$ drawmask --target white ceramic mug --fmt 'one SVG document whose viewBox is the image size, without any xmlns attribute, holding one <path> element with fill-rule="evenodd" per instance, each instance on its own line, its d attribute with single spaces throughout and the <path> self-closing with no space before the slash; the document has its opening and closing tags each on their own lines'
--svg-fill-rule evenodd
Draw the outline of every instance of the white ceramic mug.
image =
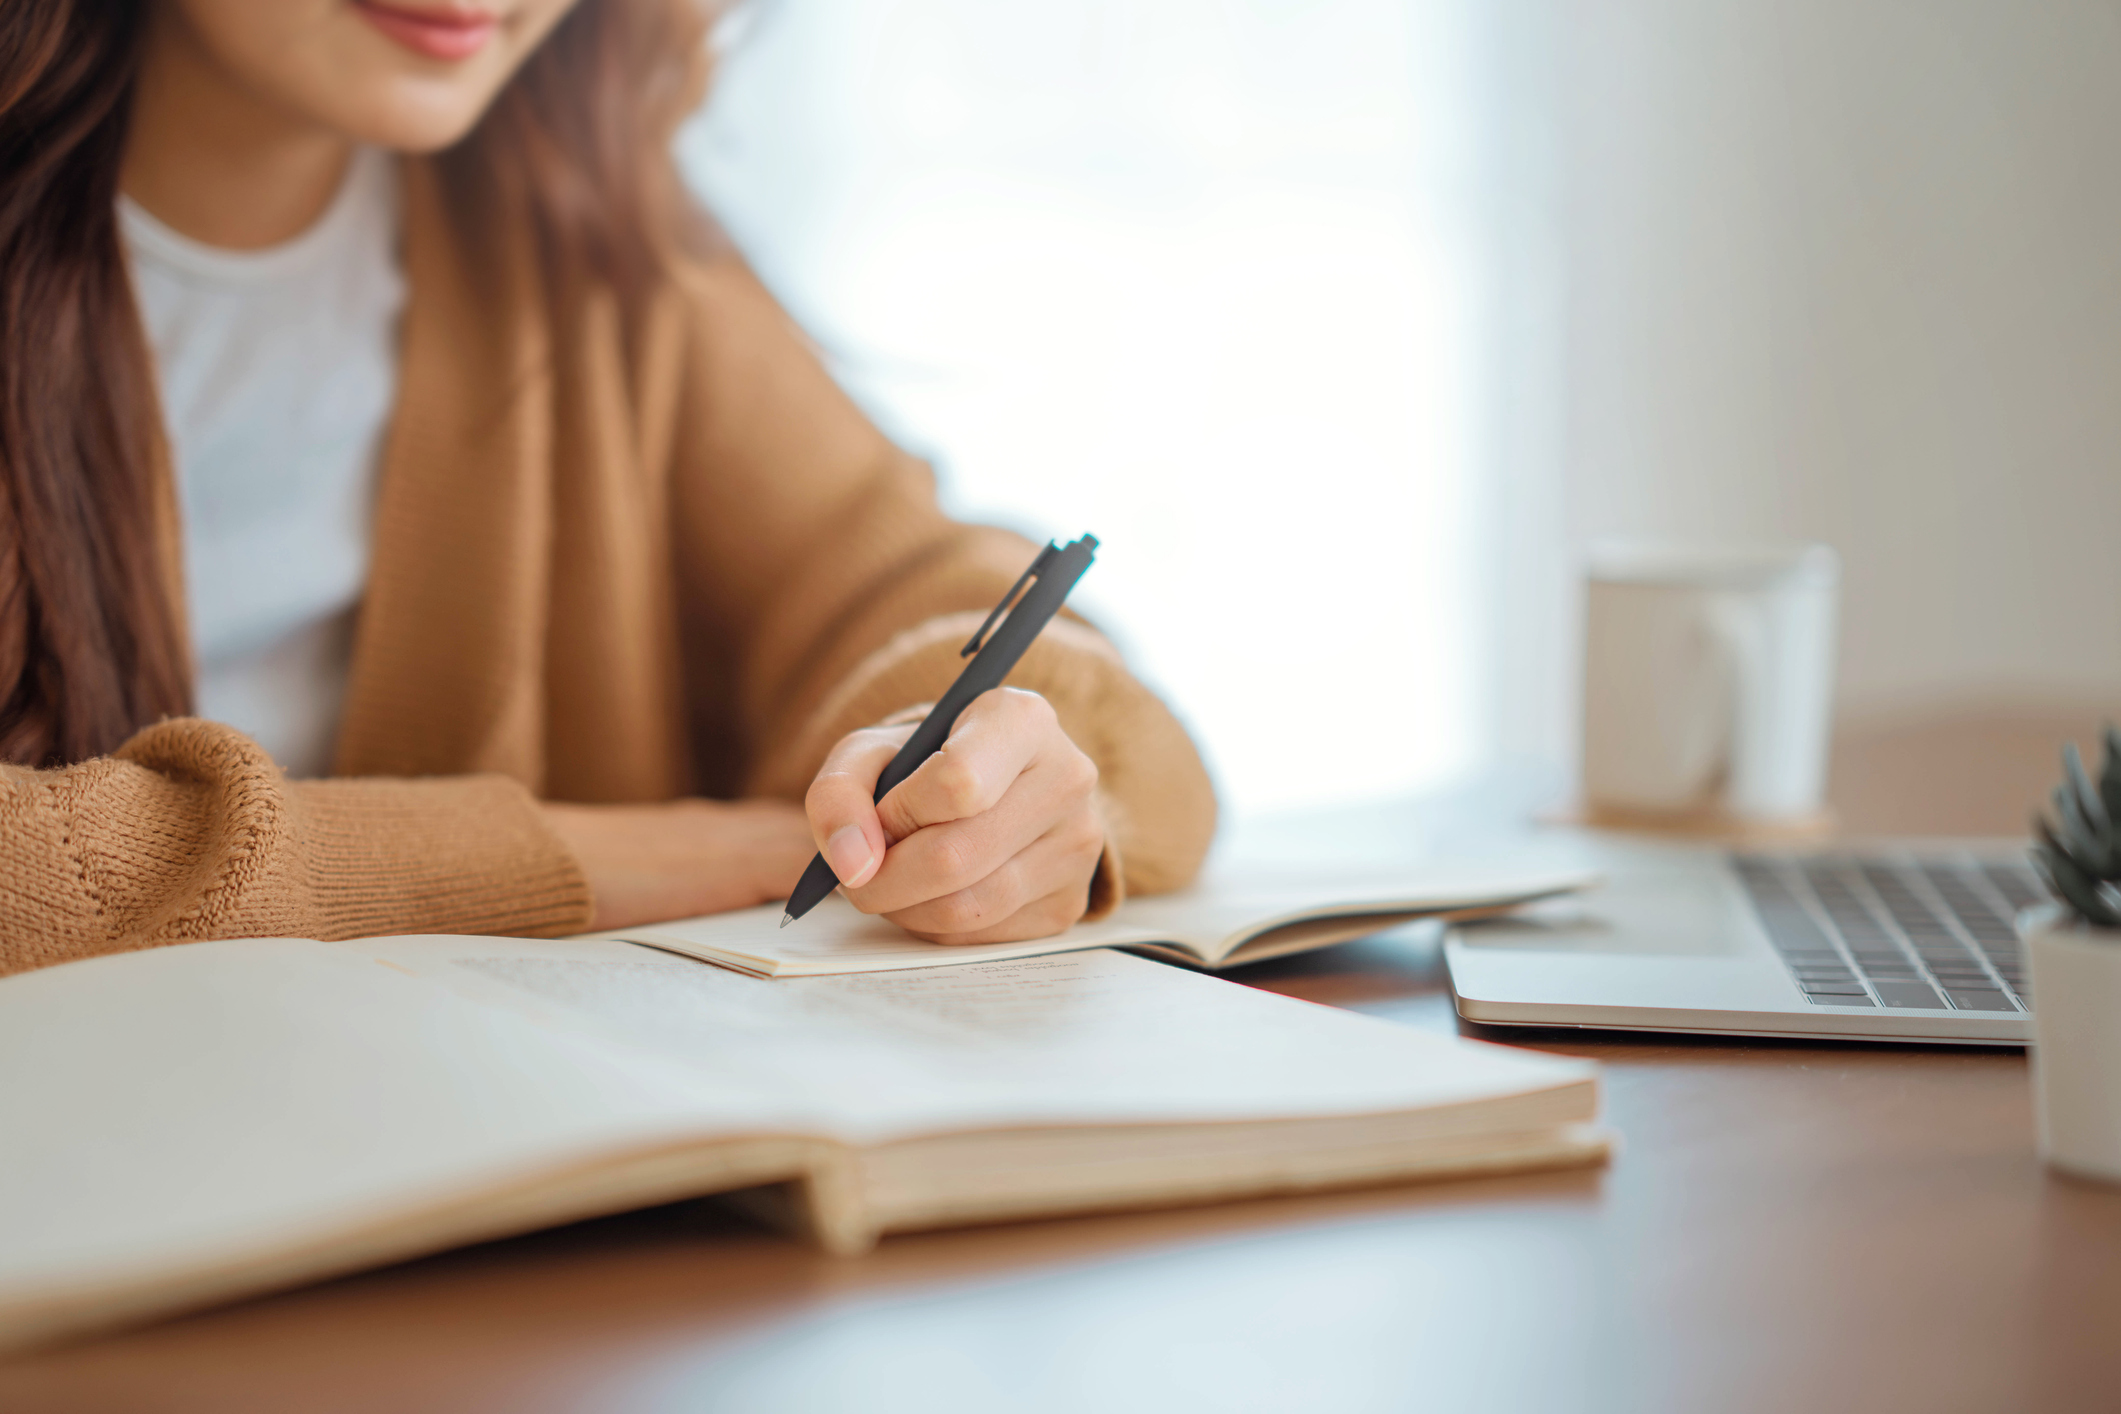
<svg viewBox="0 0 2121 1414">
<path fill-rule="evenodd" d="M 1587 573 L 1583 790 L 1590 813 L 1675 818 L 1725 817 L 1742 822 L 1802 825 L 1822 815 L 1829 738 L 1839 573 L 1835 552 L 1821 544 L 1728 549 L 1612 543 L 1593 548 Z"/>
</svg>

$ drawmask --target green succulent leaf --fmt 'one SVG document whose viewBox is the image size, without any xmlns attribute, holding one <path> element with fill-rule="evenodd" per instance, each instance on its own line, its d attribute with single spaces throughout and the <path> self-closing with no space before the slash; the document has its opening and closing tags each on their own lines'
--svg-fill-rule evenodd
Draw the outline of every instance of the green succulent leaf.
<svg viewBox="0 0 2121 1414">
<path fill-rule="evenodd" d="M 2051 796 L 2059 848 L 2093 877 L 2106 877 L 2115 873 L 2110 858 L 2113 848 L 2110 832 L 2085 809 L 2084 802 L 2070 781 L 2056 787 Z"/>
<path fill-rule="evenodd" d="M 2121 927 L 2121 730 L 2109 722 L 2101 733 L 2104 753 L 2099 780 L 2095 784 L 2074 742 L 2063 747 L 2063 779 L 2051 792 L 2051 815 L 2034 822 L 2038 842 L 2033 852 L 2035 863 L 2056 895 L 2087 922 L 2103 927 Z"/>
<path fill-rule="evenodd" d="M 2104 759 L 2101 784 L 2101 798 L 2109 820 L 2121 820 L 2121 730 L 2109 722 L 2103 731 Z"/>
<path fill-rule="evenodd" d="M 2121 927 L 2121 910 L 2113 891 L 2100 885 L 2100 881 L 2083 871 L 2056 842 L 2043 821 L 2040 830 L 2042 842 L 2034 851 L 2036 865 L 2056 894 L 2087 922 L 2103 927 Z"/>
<path fill-rule="evenodd" d="M 2089 824 L 2102 837 L 2111 832 L 2110 816 L 2084 765 L 2074 742 L 2065 745 L 2064 758 L 2066 780 L 2071 796 Z"/>
<path fill-rule="evenodd" d="M 2095 785 L 2072 747 L 2066 760 L 2066 770 L 2071 771 L 2071 785 L 2086 823 L 2090 824 L 2098 849 L 2079 858 L 2103 880 L 2114 880 L 2121 875 L 2121 815 L 2109 808 L 2104 797 L 2104 785 Z M 2102 782 L 2114 780 L 2117 762 L 2110 749 L 2102 766 Z"/>
</svg>

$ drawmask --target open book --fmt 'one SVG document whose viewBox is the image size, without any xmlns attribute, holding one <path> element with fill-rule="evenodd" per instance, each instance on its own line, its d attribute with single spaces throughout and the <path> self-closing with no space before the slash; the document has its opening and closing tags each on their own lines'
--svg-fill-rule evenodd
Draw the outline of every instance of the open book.
<svg viewBox="0 0 2121 1414">
<path fill-rule="evenodd" d="M 1108 919 L 1075 927 L 1057 936 L 1023 942 L 940 946 L 912 938 L 887 921 L 862 915 L 836 893 L 785 930 L 778 905 L 597 934 L 637 942 L 760 976 L 787 977 L 892 971 L 1011 959 L 1109 947 L 1128 947 L 1212 970 L 1298 953 L 1361 937 L 1416 918 L 1476 918 L 1595 884 L 1596 872 L 1578 868 L 1508 868 L 1450 865 L 1413 868 L 1325 871 L 1314 865 L 1282 871 L 1259 868 L 1209 874 L 1192 889 L 1128 901 Z"/>
<path fill-rule="evenodd" d="M 411 937 L 328 944 L 288 939 L 196 943 L 63 965 L 0 981 L 0 1348 L 17 1346 L 276 1288 L 540 1226 L 731 1189 L 782 1211 L 829 1249 L 853 1254 L 892 1230 L 1598 1161 L 1605 1152 L 1592 1065 L 1408 1030 L 1110 951 L 901 974 L 768 982 L 622 942 Z"/>
</svg>

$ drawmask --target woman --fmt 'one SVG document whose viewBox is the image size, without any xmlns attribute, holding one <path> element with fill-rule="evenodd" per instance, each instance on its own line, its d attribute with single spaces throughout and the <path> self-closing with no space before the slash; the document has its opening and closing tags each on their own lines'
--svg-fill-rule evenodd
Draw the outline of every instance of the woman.
<svg viewBox="0 0 2121 1414">
<path fill-rule="evenodd" d="M 554 935 L 755 904 L 784 896 L 812 849 L 824 848 L 856 906 L 939 943 L 1035 936 L 1193 874 L 1213 828 L 1213 796 L 1185 733 L 1088 627 L 1057 620 L 1001 690 L 973 704 L 942 751 L 878 807 L 868 799 L 884 761 L 959 666 L 955 650 L 1032 554 L 1022 539 L 941 517 L 926 470 L 886 443 L 837 391 L 771 301 L 687 204 L 668 153 L 673 126 L 700 95 L 707 13 L 685 0 L 12 0 L 0 15 L 0 760 L 0 972 L 203 937 L 443 931 Z"/>
</svg>

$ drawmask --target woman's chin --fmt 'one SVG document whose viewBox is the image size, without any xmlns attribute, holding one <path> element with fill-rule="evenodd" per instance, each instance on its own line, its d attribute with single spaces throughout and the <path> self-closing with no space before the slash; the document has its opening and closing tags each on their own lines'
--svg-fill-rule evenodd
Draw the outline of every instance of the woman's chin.
<svg viewBox="0 0 2121 1414">
<path fill-rule="evenodd" d="M 334 127 L 360 142 L 409 155 L 428 154 L 444 149 L 465 138 L 491 104 L 491 91 L 461 92 L 455 86 L 419 77 L 376 86 L 373 94 L 343 113 L 332 115 Z"/>
</svg>

